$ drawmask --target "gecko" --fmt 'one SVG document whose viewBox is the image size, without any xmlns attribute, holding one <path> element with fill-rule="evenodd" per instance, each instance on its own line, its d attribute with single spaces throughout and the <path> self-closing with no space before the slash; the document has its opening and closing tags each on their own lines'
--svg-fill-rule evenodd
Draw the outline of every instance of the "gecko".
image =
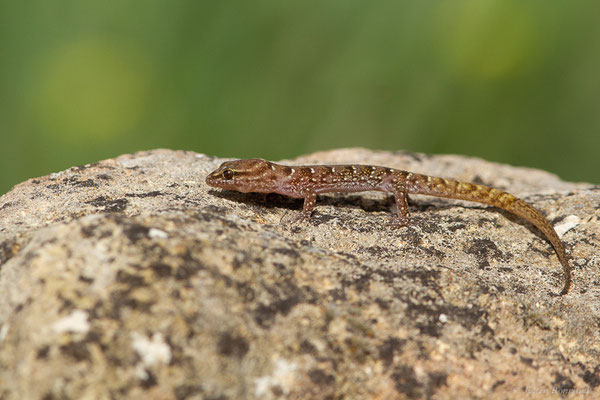
<svg viewBox="0 0 600 400">
<path fill-rule="evenodd" d="M 418 194 L 464 200 L 491 205 L 507 211 L 527 221 L 540 230 L 553 247 L 564 270 L 564 285 L 560 295 L 568 294 L 571 284 L 571 272 L 564 246 L 550 222 L 534 207 L 522 200 L 504 191 L 483 185 L 436 177 L 381 166 L 363 165 L 316 165 L 294 166 L 281 165 L 261 159 L 243 159 L 225 162 L 206 177 L 206 183 L 213 187 L 241 192 L 275 193 L 295 198 L 304 198 L 303 208 L 296 219 L 301 220 L 309 219 L 315 207 L 317 194 L 329 192 L 346 192 L 379 191 L 393 194 L 397 208 L 397 216 L 394 220 L 394 226 L 408 226 L 409 219 L 408 194 Z"/>
</svg>

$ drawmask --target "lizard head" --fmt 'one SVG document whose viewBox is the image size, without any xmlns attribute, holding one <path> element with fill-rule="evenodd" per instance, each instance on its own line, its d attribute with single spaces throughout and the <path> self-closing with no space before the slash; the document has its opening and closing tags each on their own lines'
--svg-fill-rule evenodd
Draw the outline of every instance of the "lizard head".
<svg viewBox="0 0 600 400">
<path fill-rule="evenodd" d="M 268 193 L 275 192 L 277 188 L 277 177 L 276 173 L 277 165 L 262 159 L 243 159 L 241 160 L 229 161 L 225 162 L 217 169 L 209 174 L 206 179 L 206 183 L 211 186 L 229 190 L 234 190 L 242 192 L 259 192 Z"/>
</svg>

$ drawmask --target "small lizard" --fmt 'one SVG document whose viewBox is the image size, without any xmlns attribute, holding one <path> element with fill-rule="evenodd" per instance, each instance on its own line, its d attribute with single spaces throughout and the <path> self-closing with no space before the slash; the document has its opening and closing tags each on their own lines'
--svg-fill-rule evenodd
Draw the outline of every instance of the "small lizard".
<svg viewBox="0 0 600 400">
<path fill-rule="evenodd" d="M 398 226 L 407 225 L 409 221 L 408 194 L 421 194 L 469 201 L 487 204 L 509 211 L 536 226 L 553 246 L 564 270 L 564 286 L 560 294 L 564 295 L 569 291 L 571 284 L 570 266 L 562 243 L 553 227 L 539 211 L 529 204 L 506 192 L 482 185 L 435 177 L 385 167 L 366 165 L 325 165 L 285 166 L 261 159 L 243 159 L 223 163 L 219 168 L 208 175 L 206 179 L 207 184 L 214 187 L 242 192 L 276 193 L 296 198 L 304 198 L 304 206 L 297 219 L 309 219 L 315 206 L 317 194 L 328 192 L 382 191 L 394 194 L 397 210 L 397 217 L 394 224 Z"/>
</svg>

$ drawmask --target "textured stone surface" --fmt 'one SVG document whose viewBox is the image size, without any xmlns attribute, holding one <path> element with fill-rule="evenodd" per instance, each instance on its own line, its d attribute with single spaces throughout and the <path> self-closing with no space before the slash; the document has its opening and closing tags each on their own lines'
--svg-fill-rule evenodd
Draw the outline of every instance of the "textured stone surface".
<svg viewBox="0 0 600 400">
<path fill-rule="evenodd" d="M 347 149 L 314 154 L 298 159 L 298 163 L 371 163 L 491 185 L 518 195 L 538 207 L 561 232 L 574 269 L 574 288 L 566 297 L 555 296 L 562 284 L 562 270 L 551 247 L 532 226 L 502 211 L 478 204 L 415 196 L 411 202 L 413 226 L 397 229 L 388 226 L 394 202 L 382 193 L 333 194 L 320 196 L 312 221 L 301 224 L 290 223 L 302 202 L 280 196 L 224 192 L 205 186 L 204 177 L 224 160 L 191 153 L 160 150 L 127 155 L 24 182 L 0 198 L 0 399 L 89 399 L 130 398 L 160 399 L 323 398 L 564 398 L 600 398 L 600 298 L 599 245 L 600 187 L 564 182 L 543 171 L 499 165 L 472 158 Z"/>
</svg>

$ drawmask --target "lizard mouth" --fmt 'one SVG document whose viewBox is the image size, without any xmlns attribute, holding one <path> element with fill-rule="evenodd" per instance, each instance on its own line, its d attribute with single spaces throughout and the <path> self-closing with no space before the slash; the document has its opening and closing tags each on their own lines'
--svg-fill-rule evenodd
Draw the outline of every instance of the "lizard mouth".
<svg viewBox="0 0 600 400">
<path fill-rule="evenodd" d="M 208 175 L 205 180 L 206 184 L 212 187 L 224 189 L 229 190 L 237 190 L 236 186 L 236 182 L 233 178 L 229 179 L 224 179 L 222 171 L 218 170 Z"/>
<path fill-rule="evenodd" d="M 207 176 L 205 180 L 206 184 L 213 187 L 222 187 L 222 182 L 219 178 L 216 172 L 216 171 Z"/>
</svg>

